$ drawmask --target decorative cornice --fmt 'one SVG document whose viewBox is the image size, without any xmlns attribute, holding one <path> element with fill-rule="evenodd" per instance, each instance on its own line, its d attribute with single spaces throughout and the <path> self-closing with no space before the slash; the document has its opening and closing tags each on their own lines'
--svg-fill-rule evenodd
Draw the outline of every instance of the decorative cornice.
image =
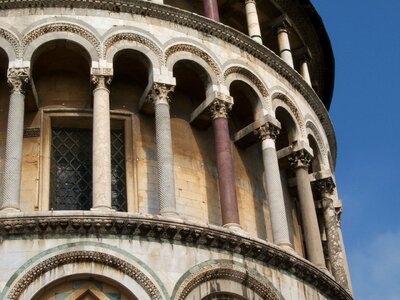
<svg viewBox="0 0 400 300">
<path fill-rule="evenodd" d="M 352 299 L 351 295 L 330 277 L 306 260 L 285 251 L 265 241 L 242 235 L 238 235 L 224 228 L 215 226 L 204 226 L 187 222 L 177 222 L 159 216 L 151 217 L 140 217 L 136 215 L 124 213 L 118 213 L 102 215 L 97 213 L 85 212 L 58 212 L 54 212 L 26 215 L 22 213 L 11 214 L 0 217 L 0 235 L 3 239 L 14 238 L 20 236 L 35 236 L 39 238 L 48 238 L 52 236 L 61 236 L 65 238 L 73 236 L 104 235 L 112 235 L 129 238 L 137 237 L 155 241 L 160 240 L 174 241 L 212 249 L 217 249 L 239 254 L 249 258 L 257 260 L 267 265 L 289 273 L 315 287 L 330 299 Z"/>
<path fill-rule="evenodd" d="M 14 286 L 7 297 L 10 300 L 17 300 L 28 286 L 35 280 L 47 272 L 64 265 L 74 263 L 97 263 L 108 266 L 117 270 L 134 279 L 148 294 L 152 300 L 161 300 L 162 298 L 161 294 L 153 282 L 149 278 L 133 265 L 114 256 L 104 253 L 93 251 L 73 251 L 54 256 L 38 264 L 22 276 Z"/>
</svg>

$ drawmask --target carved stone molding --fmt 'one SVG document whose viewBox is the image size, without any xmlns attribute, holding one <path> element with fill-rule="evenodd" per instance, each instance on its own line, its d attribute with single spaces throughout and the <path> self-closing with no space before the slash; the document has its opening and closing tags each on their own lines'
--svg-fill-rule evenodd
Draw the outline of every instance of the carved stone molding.
<svg viewBox="0 0 400 300">
<path fill-rule="evenodd" d="M 6 29 L 2 28 L 0 28 L 0 37 L 4 39 L 10 43 L 16 55 L 17 54 L 20 52 L 20 42 L 18 37 L 14 34 Z"/>
<path fill-rule="evenodd" d="M 216 99 L 210 104 L 209 109 L 210 113 L 213 120 L 217 118 L 228 118 L 228 114 L 231 109 L 233 104 L 224 100 L 220 99 Z"/>
<path fill-rule="evenodd" d="M 125 41 L 134 42 L 141 44 L 148 48 L 153 52 L 155 53 L 158 58 L 160 65 L 163 65 L 164 63 L 163 53 L 161 49 L 154 42 L 149 39 L 145 37 L 135 33 L 128 32 L 126 33 L 119 33 L 112 36 L 108 38 L 107 39 L 104 43 L 103 47 L 104 55 L 106 55 L 109 49 L 115 44 L 121 41 Z"/>
<path fill-rule="evenodd" d="M 8 300 L 17 300 L 27 287 L 34 281 L 46 273 L 56 268 L 67 264 L 80 263 L 96 263 L 108 266 L 122 272 L 136 281 L 148 294 L 152 300 L 161 300 L 162 298 L 161 293 L 152 281 L 147 276 L 134 266 L 128 262 L 109 254 L 93 251 L 73 251 L 71 252 L 63 253 L 47 259 L 35 266 L 24 274 L 13 287 L 8 296 Z"/>
<path fill-rule="evenodd" d="M 106 89 L 108 90 L 112 80 L 113 73 L 113 69 L 109 68 L 104 69 L 102 68 L 93 68 L 91 71 L 91 77 L 92 85 L 93 83 L 95 89 Z"/>
<path fill-rule="evenodd" d="M 304 121 L 303 119 L 300 111 L 292 101 L 285 95 L 281 93 L 278 93 L 273 96 L 275 98 L 273 99 L 278 99 L 285 103 L 293 114 L 300 129 L 302 135 L 305 136 L 306 133 Z"/>
<path fill-rule="evenodd" d="M 66 23 L 54 23 L 52 24 L 47 24 L 34 29 L 26 34 L 22 40 L 22 51 L 24 51 L 28 45 L 38 38 L 48 33 L 57 32 L 64 32 L 73 33 L 78 35 L 85 39 L 93 46 L 97 53 L 99 57 L 102 57 L 100 41 L 98 40 L 96 36 L 84 28 L 74 24 Z M 19 53 L 19 57 L 22 57 L 23 52 Z"/>
<path fill-rule="evenodd" d="M 12 93 L 20 93 L 24 94 L 26 92 L 26 88 L 29 82 L 29 76 L 30 76 L 29 72 L 29 68 L 9 68 L 7 74 L 7 78 L 8 82 L 11 87 L 12 91 Z"/>
<path fill-rule="evenodd" d="M 177 44 L 179 45 L 174 45 L 167 49 L 165 53 L 166 61 L 168 61 L 169 57 L 178 52 L 188 52 L 200 58 L 206 62 L 217 77 L 218 81 L 220 82 L 221 69 L 220 69 L 218 65 L 210 55 L 204 51 L 192 45 L 186 44 Z"/>
<path fill-rule="evenodd" d="M 308 168 L 312 160 L 312 156 L 307 150 L 303 149 L 300 150 L 295 152 L 291 154 L 288 158 L 290 164 L 292 168 Z"/>
<path fill-rule="evenodd" d="M 147 100 L 148 101 L 154 104 L 161 104 L 159 103 L 169 104 L 170 100 L 169 93 L 173 92 L 175 90 L 175 86 L 167 84 L 154 82 L 152 90 L 149 93 Z"/>
<path fill-rule="evenodd" d="M 253 275 L 243 268 L 241 268 L 232 264 L 225 263 L 223 264 L 215 264 L 206 266 L 187 277 L 182 283 L 176 293 L 174 299 L 179 300 L 185 300 L 189 293 L 201 284 L 211 280 L 225 279 L 234 281 L 238 283 L 242 284 L 252 290 L 263 299 L 268 300 L 279 300 L 279 298 L 271 287 L 261 282 Z"/>
<path fill-rule="evenodd" d="M 238 74 L 242 75 L 247 78 L 256 86 L 263 97 L 267 97 L 269 95 L 267 90 L 266 88 L 260 79 L 250 71 L 246 69 L 239 66 L 235 66 L 228 68 L 224 73 L 224 75 L 225 81 L 229 75 L 232 74 Z"/>
<path fill-rule="evenodd" d="M 268 123 L 266 123 L 266 124 L 257 129 L 256 129 L 254 133 L 262 140 L 269 139 L 273 139 L 274 141 L 279 134 L 280 130 L 280 129 L 272 124 Z"/>
<path fill-rule="evenodd" d="M 118 213 L 114 216 L 94 214 L 92 216 L 87 212 L 83 215 L 78 216 L 73 214 L 69 216 L 62 212 L 58 217 L 56 210 L 47 216 L 42 214 L 37 216 L 31 215 L 17 214 L 13 217 L 8 216 L 0 217 L 0 239 L 12 239 L 22 235 L 40 239 L 56 236 L 82 236 L 116 235 L 120 238 L 131 238 L 135 236 L 154 242 L 169 241 L 175 241 L 192 245 L 196 247 L 202 247 L 227 251 L 241 255 L 256 260 L 269 266 L 289 273 L 311 285 L 316 286 L 319 291 L 331 299 L 352 299 L 351 295 L 347 292 L 330 277 L 309 262 L 297 256 L 287 252 L 265 241 L 242 235 L 237 235 L 223 228 L 215 226 L 201 226 L 197 224 L 172 222 L 159 216 L 152 218 L 137 217 L 129 214 Z"/>
</svg>

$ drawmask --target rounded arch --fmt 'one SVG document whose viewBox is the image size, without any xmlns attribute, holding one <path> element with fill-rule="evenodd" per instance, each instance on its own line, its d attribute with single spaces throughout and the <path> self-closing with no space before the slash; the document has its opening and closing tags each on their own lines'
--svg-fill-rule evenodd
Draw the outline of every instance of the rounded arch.
<svg viewBox="0 0 400 300">
<path fill-rule="evenodd" d="M 101 54 L 101 45 L 97 36 L 85 28 L 75 24 L 64 22 L 66 23 L 52 23 L 43 25 L 35 28 L 25 34 L 22 40 L 22 58 L 26 61 L 30 61 L 35 50 L 47 42 L 60 39 L 73 41 L 81 46 L 86 50 L 90 57 L 91 61 L 99 61 Z"/>
<path fill-rule="evenodd" d="M 20 40 L 17 34 L 14 33 L 9 30 L 2 27 L 0 27 L 0 48 L 2 48 L 7 55 L 9 62 L 10 62 L 14 61 L 17 57 L 20 50 Z"/>
<path fill-rule="evenodd" d="M 305 123 L 302 114 L 300 110 L 293 100 L 289 98 L 285 92 L 279 91 L 274 91 L 271 96 L 273 108 L 274 113 L 279 106 L 280 106 L 286 109 L 290 114 L 296 122 L 296 126 L 297 126 L 299 130 L 299 134 L 304 138 L 306 137 Z"/>
<path fill-rule="evenodd" d="M 254 295 L 254 299 L 279 300 L 283 298 L 266 277 L 261 275 L 255 270 L 251 270 L 240 264 L 232 261 L 225 260 L 213 261 L 202 262 L 202 264 L 195 266 L 184 274 L 175 286 L 171 299 L 175 300 L 196 299 L 192 296 L 195 295 L 201 299 L 215 292 L 229 293 L 233 293 L 240 297 L 250 294 Z"/>
<path fill-rule="evenodd" d="M 259 76 L 255 74 L 251 71 L 241 66 L 234 65 L 229 67 L 225 70 L 224 75 L 225 84 L 229 89 L 232 83 L 237 80 L 242 81 L 249 85 L 253 89 L 257 95 L 259 100 L 257 104 L 255 109 L 260 113 L 262 113 L 262 110 L 271 111 L 270 103 L 268 103 L 268 99 L 269 93 L 265 83 L 261 80 Z"/>
<path fill-rule="evenodd" d="M 190 60 L 195 62 L 202 66 L 207 72 L 211 79 L 213 85 L 219 85 L 221 82 L 221 75 L 222 71 L 220 66 L 216 60 L 208 54 L 211 51 L 204 50 L 196 46 L 189 44 L 175 44 L 171 46 L 165 50 L 165 59 L 168 70 L 172 71 L 174 66 L 178 61 L 183 60 Z"/>
<path fill-rule="evenodd" d="M 317 149 L 321 156 L 321 168 L 323 169 L 324 167 L 327 168 L 329 167 L 329 160 L 327 152 L 327 148 L 317 127 L 313 121 L 307 119 L 306 123 L 306 127 L 307 135 L 308 135 L 312 136 L 316 143 L 318 149 Z"/>
<path fill-rule="evenodd" d="M 118 282 L 138 297 L 138 299 L 161 299 L 163 294 L 161 290 L 147 274 L 143 272 L 142 268 L 118 257 L 108 253 L 92 250 L 70 250 L 52 256 L 27 269 L 18 270 L 12 278 L 17 277 L 15 281 L 8 285 L 9 289 L 4 296 L 8 299 L 12 300 L 23 299 L 30 299 L 39 292 L 43 286 L 51 284 L 68 276 L 67 274 L 90 274 L 95 276 L 119 279 Z M 51 276 L 47 275 L 51 272 Z"/>
<path fill-rule="evenodd" d="M 113 63 L 114 57 L 119 51 L 128 49 L 135 50 L 144 54 L 151 61 L 153 68 L 160 69 L 164 63 L 163 59 L 163 53 L 161 48 L 158 42 L 143 35 L 136 32 L 130 31 L 113 31 L 110 35 L 106 36 L 104 43 L 103 42 L 104 56 L 105 60 L 109 63 Z"/>
</svg>

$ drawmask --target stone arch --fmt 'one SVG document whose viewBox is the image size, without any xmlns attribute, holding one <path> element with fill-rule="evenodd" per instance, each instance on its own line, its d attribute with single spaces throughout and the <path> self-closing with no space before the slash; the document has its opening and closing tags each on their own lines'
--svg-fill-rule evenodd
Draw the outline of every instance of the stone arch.
<svg viewBox="0 0 400 300">
<path fill-rule="evenodd" d="M 260 79 L 260 77 L 253 72 L 241 66 L 234 65 L 227 68 L 224 73 L 224 82 L 228 89 L 233 82 L 237 80 L 243 81 L 253 88 L 253 89 L 258 95 L 261 107 L 260 108 L 267 111 L 271 111 L 271 105 L 268 100 L 269 93 L 265 83 Z"/>
<path fill-rule="evenodd" d="M 239 285 L 242 291 L 246 290 L 250 291 L 257 297 L 254 299 L 277 300 L 284 299 L 267 279 L 256 271 L 254 270 L 250 270 L 239 264 L 232 261 L 228 261 L 222 260 L 218 261 L 214 261 L 203 262 L 202 264 L 194 267 L 183 275 L 175 287 L 171 299 L 178 300 L 193 299 L 188 297 L 196 290 L 201 288 L 202 285 L 212 282 L 217 283 L 214 285 L 215 289 L 211 292 L 230 292 L 233 290 L 226 290 L 226 287 L 231 283 Z M 238 296 L 245 296 L 240 294 L 238 289 Z M 203 297 L 208 295 L 202 295 Z"/>
<path fill-rule="evenodd" d="M 129 277 L 130 284 L 137 284 L 148 295 L 147 299 L 163 299 L 165 296 L 157 285 L 138 267 L 127 261 L 108 253 L 92 250 L 73 250 L 61 253 L 52 256 L 38 263 L 34 266 L 30 268 L 21 275 L 17 274 L 22 270 L 18 270 L 13 277 L 20 277 L 11 284 L 10 288 L 4 296 L 10 300 L 16 300 L 26 293 L 32 296 L 39 291 L 43 284 L 49 284 L 66 276 L 65 269 L 69 266 L 77 266 L 79 263 L 79 273 L 84 274 L 93 274 L 99 276 L 103 276 L 115 271 Z M 102 268 L 93 268 L 89 265 L 98 265 Z M 130 291 L 130 287 L 125 284 L 124 286 Z M 46 276 L 50 272 L 52 272 L 52 276 Z M 95 270 L 103 270 L 102 272 Z M 27 290 L 29 287 L 29 293 Z"/>
<path fill-rule="evenodd" d="M 208 54 L 207 51 L 193 45 L 184 43 L 186 44 L 175 44 L 171 46 L 165 50 L 165 57 L 166 65 L 169 70 L 172 70 L 176 62 L 187 59 L 195 62 L 202 66 L 208 73 L 212 81 L 212 85 L 219 85 L 221 82 L 221 75 L 222 73 L 221 68 L 217 61 Z M 179 53 L 179 55 L 176 54 Z"/>
<path fill-rule="evenodd" d="M 112 63 L 115 54 L 120 51 L 126 49 L 131 49 L 136 50 L 142 53 L 149 58 L 154 68 L 160 69 L 164 63 L 164 59 L 162 50 L 158 43 L 147 37 L 141 34 L 134 32 L 114 32 L 106 38 L 103 44 L 104 58 L 108 63 Z"/>
<path fill-rule="evenodd" d="M 306 132 L 314 138 L 317 143 L 322 159 L 321 163 L 324 165 L 320 167 L 328 167 L 329 165 L 329 161 L 327 152 L 327 148 L 317 127 L 313 121 L 309 119 L 310 117 L 311 116 L 307 116 L 306 127 Z"/>
<path fill-rule="evenodd" d="M 275 91 L 272 93 L 271 100 L 272 98 L 273 111 L 275 112 L 278 107 L 280 106 L 284 108 L 291 114 L 293 118 L 296 122 L 296 126 L 298 126 L 301 137 L 304 138 L 306 137 L 306 129 L 304 120 L 301 111 L 298 107 L 293 100 L 288 97 L 287 94 L 281 91 Z"/>
<path fill-rule="evenodd" d="M 14 61 L 17 57 L 20 50 L 20 40 L 18 36 L 14 33 L 9 30 L 2 27 L 0 27 L 0 48 L 2 48 L 6 53 L 8 57 L 9 62 L 10 62 Z"/>
<path fill-rule="evenodd" d="M 92 61 L 98 61 L 102 56 L 101 45 L 98 37 L 87 29 L 81 26 L 71 23 L 64 22 L 60 23 L 52 23 L 43 25 L 35 28 L 25 34 L 22 40 L 20 57 L 27 61 L 31 60 L 32 56 L 36 49 L 46 42 L 59 39 L 70 40 L 82 46 L 88 53 Z"/>
</svg>

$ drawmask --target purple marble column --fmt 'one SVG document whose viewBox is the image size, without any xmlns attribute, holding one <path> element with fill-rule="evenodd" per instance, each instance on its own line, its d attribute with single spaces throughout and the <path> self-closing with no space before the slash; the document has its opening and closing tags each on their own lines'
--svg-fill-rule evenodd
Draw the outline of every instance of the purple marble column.
<svg viewBox="0 0 400 300">
<path fill-rule="evenodd" d="M 212 115 L 215 140 L 216 153 L 219 188 L 222 217 L 222 222 L 224 226 L 239 227 L 240 222 L 239 217 L 238 206 L 236 192 L 233 162 L 227 117 L 227 112 L 231 106 L 224 101 L 216 99 L 210 107 L 210 110 Z"/>
<path fill-rule="evenodd" d="M 220 21 L 219 15 L 218 4 L 217 0 L 203 0 L 204 10 L 204 14 L 206 17 L 218 22 Z"/>
</svg>

